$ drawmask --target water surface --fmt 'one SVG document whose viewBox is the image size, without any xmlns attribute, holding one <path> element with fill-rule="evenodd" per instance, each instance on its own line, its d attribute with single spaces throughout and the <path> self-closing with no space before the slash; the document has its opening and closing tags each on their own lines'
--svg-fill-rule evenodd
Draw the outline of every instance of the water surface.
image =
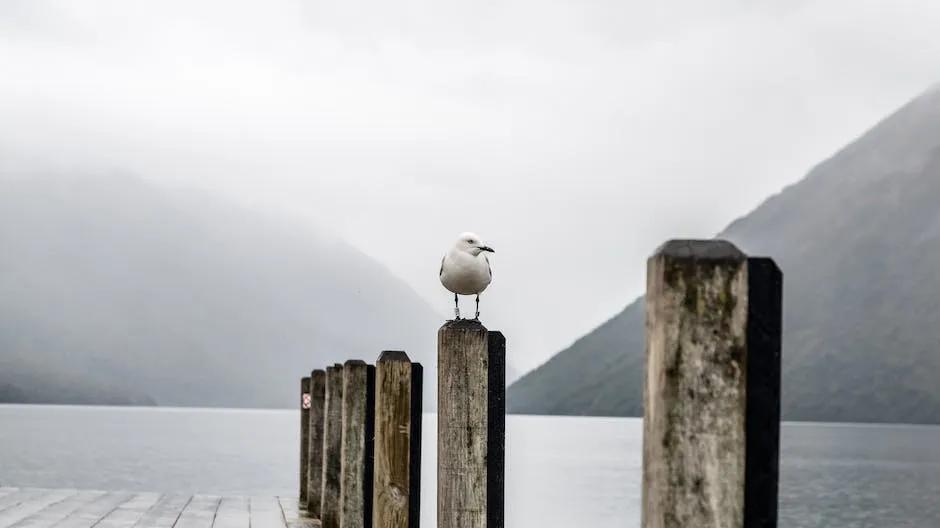
<svg viewBox="0 0 940 528">
<path fill-rule="evenodd" d="M 0 485 L 220 493 L 247 495 L 262 494 L 297 495 L 298 421 L 297 411 L 124 408 L 45 406 L 0 406 Z M 839 424 L 785 424 L 782 432 L 780 524 L 782 528 L 940 527 L 940 427 Z M 639 526 L 642 428 L 639 419 L 509 416 L 507 422 L 506 516 L 508 528 L 539 528 L 561 526 L 600 528 L 635 528 Z M 423 445 L 422 526 L 435 527 L 436 416 L 425 414 Z"/>
</svg>

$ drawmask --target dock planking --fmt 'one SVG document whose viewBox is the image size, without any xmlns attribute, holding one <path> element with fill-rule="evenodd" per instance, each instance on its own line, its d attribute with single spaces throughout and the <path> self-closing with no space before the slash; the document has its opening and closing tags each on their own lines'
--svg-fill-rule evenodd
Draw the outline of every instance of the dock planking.
<svg viewBox="0 0 940 528">
<path fill-rule="evenodd" d="M 319 528 L 320 523 L 301 511 L 297 497 L 253 497 L 179 494 L 165 494 L 146 492 L 0 487 L 0 528 Z"/>
<path fill-rule="evenodd" d="M 250 520 L 249 499 L 246 497 L 223 497 L 218 508 L 212 528 L 250 528 Z"/>
<path fill-rule="evenodd" d="M 130 499 L 120 505 L 97 523 L 93 528 L 130 528 L 135 526 L 141 520 L 145 513 L 156 505 L 161 496 L 159 493 L 138 493 Z"/>
<path fill-rule="evenodd" d="M 213 495 L 195 495 L 183 510 L 179 518 L 174 526 L 176 528 L 212 528 L 216 515 L 222 497 Z"/>
<path fill-rule="evenodd" d="M 314 519 L 301 515 L 298 500 L 294 498 L 280 497 L 279 503 L 283 512 L 287 528 L 320 528 L 321 524 L 319 520 Z"/>
<path fill-rule="evenodd" d="M 0 497 L 0 513 L 19 504 L 27 497 L 31 494 L 40 494 L 49 490 L 32 489 L 26 488 L 22 489 L 18 488 L 0 488 L 0 491 L 5 491 Z"/>
<path fill-rule="evenodd" d="M 83 505 L 106 494 L 102 491 L 91 490 L 79 492 L 62 501 L 52 504 L 47 507 L 32 514 L 11 525 L 14 528 L 41 528 L 47 526 L 52 526 L 66 519 Z"/>
<path fill-rule="evenodd" d="M 276 497 L 251 497 L 249 503 L 252 528 L 285 528 L 286 524 L 284 514 Z"/>
<path fill-rule="evenodd" d="M 154 505 L 142 515 L 136 526 L 151 528 L 173 528 L 179 518 L 182 511 L 188 504 L 192 498 L 190 495 L 180 494 L 166 494 L 161 496 Z"/>
<path fill-rule="evenodd" d="M 123 504 L 133 498 L 133 494 L 126 492 L 109 492 L 90 501 L 85 503 L 62 521 L 56 524 L 56 528 L 90 528 L 98 524 L 110 514 L 115 511 Z"/>
<path fill-rule="evenodd" d="M 16 501 L 7 505 L 0 513 L 0 526 L 13 526 L 17 523 L 38 513 L 45 509 L 56 505 L 66 500 L 70 497 L 78 493 L 78 490 L 71 489 L 63 490 L 45 490 L 25 489 L 12 495 Z"/>
</svg>

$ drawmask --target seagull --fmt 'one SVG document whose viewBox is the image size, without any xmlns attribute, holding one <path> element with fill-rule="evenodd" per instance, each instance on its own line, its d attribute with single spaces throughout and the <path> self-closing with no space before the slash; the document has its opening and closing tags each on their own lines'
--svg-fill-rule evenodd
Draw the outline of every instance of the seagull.
<svg viewBox="0 0 940 528">
<path fill-rule="evenodd" d="M 439 275 L 442 285 L 448 290 L 454 293 L 455 309 L 455 320 L 461 320 L 457 295 L 476 295 L 476 314 L 474 320 L 479 320 L 479 294 L 485 290 L 492 280 L 492 271 L 487 257 L 484 253 L 494 253 L 493 249 L 483 243 L 479 236 L 473 233 L 465 232 L 459 236 L 455 244 L 443 257 Z"/>
</svg>

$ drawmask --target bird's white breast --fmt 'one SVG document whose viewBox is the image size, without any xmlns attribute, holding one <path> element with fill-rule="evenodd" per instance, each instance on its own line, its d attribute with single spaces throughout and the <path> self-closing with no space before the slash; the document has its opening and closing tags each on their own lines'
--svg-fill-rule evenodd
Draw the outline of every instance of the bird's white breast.
<svg viewBox="0 0 940 528">
<path fill-rule="evenodd" d="M 483 254 L 476 256 L 457 250 L 451 250 L 444 256 L 440 277 L 441 283 L 450 291 L 462 295 L 472 295 L 484 292 L 491 280 L 491 273 L 488 261 Z"/>
</svg>

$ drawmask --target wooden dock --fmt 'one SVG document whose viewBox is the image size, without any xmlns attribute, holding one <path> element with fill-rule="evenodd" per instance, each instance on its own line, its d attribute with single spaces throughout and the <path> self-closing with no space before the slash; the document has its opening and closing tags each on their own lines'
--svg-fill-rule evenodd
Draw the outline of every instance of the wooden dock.
<svg viewBox="0 0 940 528">
<path fill-rule="evenodd" d="M 300 513 L 297 497 L 252 497 L 117 491 L 0 487 L 0 528 L 290 528 L 320 528 L 320 522 Z"/>
<path fill-rule="evenodd" d="M 782 274 L 772 259 L 750 257 L 726 241 L 675 240 L 665 243 L 648 261 L 646 374 L 644 397 L 642 525 L 646 528 L 677 528 L 722 526 L 776 528 L 779 458 Z M 0 487 L 0 528 L 416 528 L 420 517 L 422 367 L 401 351 L 384 351 L 374 366 L 357 359 L 304 373 L 300 385 L 300 424 L 298 496 L 292 497 L 248 497 Z M 505 493 L 505 337 L 473 319 L 447 321 L 438 332 L 437 481 L 437 528 L 503 528 Z"/>
</svg>

